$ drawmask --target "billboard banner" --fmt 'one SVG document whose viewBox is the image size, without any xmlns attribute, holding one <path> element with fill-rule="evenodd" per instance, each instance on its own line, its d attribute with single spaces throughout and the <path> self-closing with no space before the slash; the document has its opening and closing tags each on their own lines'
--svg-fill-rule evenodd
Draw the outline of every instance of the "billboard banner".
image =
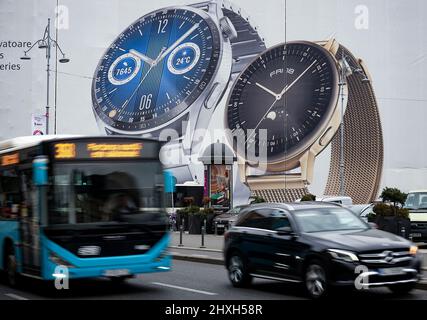
<svg viewBox="0 0 427 320">
<path fill-rule="evenodd" d="M 293 201 L 308 193 L 319 195 L 348 195 L 357 203 L 368 203 L 376 200 L 384 186 L 397 187 L 404 191 L 427 188 L 427 144 L 425 127 L 427 94 L 424 88 L 427 83 L 427 41 L 424 36 L 427 2 L 415 0 L 410 4 L 397 0 L 384 1 L 368 0 L 361 4 L 357 1 L 317 0 L 246 0 L 220 1 L 163 0 L 154 2 L 132 0 L 120 1 L 46 0 L 36 1 L 0 2 L 1 31 L 0 48 L 0 139 L 31 134 L 45 134 L 46 120 L 38 106 L 46 104 L 56 112 L 49 116 L 49 125 L 59 134 L 142 136 L 169 142 L 164 148 L 162 160 L 180 184 L 210 179 L 211 196 L 218 195 L 217 205 L 227 197 L 226 169 L 220 163 L 212 167 L 211 176 L 205 178 L 203 164 L 196 160 L 208 146 L 219 141 L 232 147 L 237 158 L 232 193 L 234 204 L 247 203 L 251 195 L 271 201 Z"/>
</svg>

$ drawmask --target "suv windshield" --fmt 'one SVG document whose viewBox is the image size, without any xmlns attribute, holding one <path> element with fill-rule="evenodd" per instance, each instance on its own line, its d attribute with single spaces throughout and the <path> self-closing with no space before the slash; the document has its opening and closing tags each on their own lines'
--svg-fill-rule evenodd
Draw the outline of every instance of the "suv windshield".
<svg viewBox="0 0 427 320">
<path fill-rule="evenodd" d="M 236 207 L 232 209 L 227 212 L 228 214 L 233 215 L 238 215 L 240 212 L 244 207 Z"/>
<path fill-rule="evenodd" d="M 49 193 L 49 211 L 48 224 L 54 224 L 108 223 L 115 222 L 143 223 L 157 218 L 163 210 L 162 192 L 163 186 L 162 168 L 158 161 L 144 161 L 142 162 L 117 162 L 67 163 L 54 165 L 52 181 L 52 189 Z"/>
<path fill-rule="evenodd" d="M 352 212 L 348 210 L 340 208 L 320 208 L 318 209 L 309 209 L 294 211 L 295 218 L 302 232 L 308 233 L 332 231 L 361 230 L 368 228 L 366 224 Z"/>
<path fill-rule="evenodd" d="M 419 192 L 415 193 L 409 193 L 406 201 L 405 204 L 404 208 L 409 209 L 416 210 L 423 209 L 427 209 L 427 192 Z"/>
</svg>

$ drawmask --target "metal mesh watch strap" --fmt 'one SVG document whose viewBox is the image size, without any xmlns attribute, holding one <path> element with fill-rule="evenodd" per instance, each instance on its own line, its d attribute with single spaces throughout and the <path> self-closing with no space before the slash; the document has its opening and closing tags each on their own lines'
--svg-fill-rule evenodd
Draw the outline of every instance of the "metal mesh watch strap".
<svg viewBox="0 0 427 320">
<path fill-rule="evenodd" d="M 348 49 L 341 45 L 336 55 L 337 60 L 341 60 L 343 53 L 352 70 L 362 70 L 363 73 L 354 72 L 347 78 L 348 92 L 348 99 L 346 111 L 344 117 L 344 185 L 345 195 L 352 197 L 354 203 L 370 203 L 376 199 L 382 174 L 383 162 L 383 140 L 380 117 L 377 103 L 369 75 L 361 60 L 357 59 Z M 329 175 L 325 191 L 325 195 L 336 195 L 340 193 L 340 148 L 341 138 L 340 134 L 336 134 L 332 141 L 331 161 Z"/>
<path fill-rule="evenodd" d="M 246 182 L 250 188 L 252 197 L 260 197 L 269 202 L 292 202 L 308 193 L 308 190 L 299 175 L 288 175 L 278 174 L 276 175 L 251 176 L 246 177 Z"/>
<path fill-rule="evenodd" d="M 237 38 L 230 40 L 232 49 L 233 62 L 232 69 L 232 74 L 239 74 L 247 65 L 250 62 L 260 53 L 267 49 L 263 39 L 259 34 L 257 28 L 251 24 L 249 17 L 244 15 L 242 10 L 234 7 L 230 2 L 221 0 L 218 1 L 214 0 L 193 4 L 190 6 L 207 11 L 210 3 L 215 2 L 220 5 L 221 5 L 224 16 L 229 18 L 237 32 Z"/>
<path fill-rule="evenodd" d="M 293 202 L 296 200 L 301 198 L 308 193 L 308 189 L 304 187 L 305 188 L 290 189 L 292 188 L 284 189 L 286 188 L 276 189 L 269 189 L 255 190 L 251 190 L 251 197 L 259 197 L 263 199 L 268 202 L 282 203 L 285 202 Z"/>
</svg>

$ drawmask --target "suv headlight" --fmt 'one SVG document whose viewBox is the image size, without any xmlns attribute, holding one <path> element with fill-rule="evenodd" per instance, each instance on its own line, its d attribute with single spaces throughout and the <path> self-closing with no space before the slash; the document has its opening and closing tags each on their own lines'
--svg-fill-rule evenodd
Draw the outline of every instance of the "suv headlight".
<svg viewBox="0 0 427 320">
<path fill-rule="evenodd" d="M 417 255 L 418 249 L 418 247 L 416 246 L 411 246 L 409 252 L 410 254 L 414 256 Z"/>
<path fill-rule="evenodd" d="M 333 249 L 329 249 L 328 251 L 333 258 L 336 259 L 348 262 L 355 262 L 359 261 L 358 257 L 352 252 L 343 250 Z"/>
</svg>

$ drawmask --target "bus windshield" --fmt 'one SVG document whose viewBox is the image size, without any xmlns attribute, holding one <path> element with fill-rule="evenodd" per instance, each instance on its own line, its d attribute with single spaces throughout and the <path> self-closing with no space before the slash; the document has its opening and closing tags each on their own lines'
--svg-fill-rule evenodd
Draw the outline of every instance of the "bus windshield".
<svg viewBox="0 0 427 320">
<path fill-rule="evenodd" d="M 157 161 L 132 161 L 128 162 L 87 162 L 57 163 L 53 165 L 52 189 L 49 195 L 48 224 L 53 225 L 63 224 L 110 223 L 146 223 L 158 221 L 163 211 L 163 180 L 161 164 Z"/>
</svg>

